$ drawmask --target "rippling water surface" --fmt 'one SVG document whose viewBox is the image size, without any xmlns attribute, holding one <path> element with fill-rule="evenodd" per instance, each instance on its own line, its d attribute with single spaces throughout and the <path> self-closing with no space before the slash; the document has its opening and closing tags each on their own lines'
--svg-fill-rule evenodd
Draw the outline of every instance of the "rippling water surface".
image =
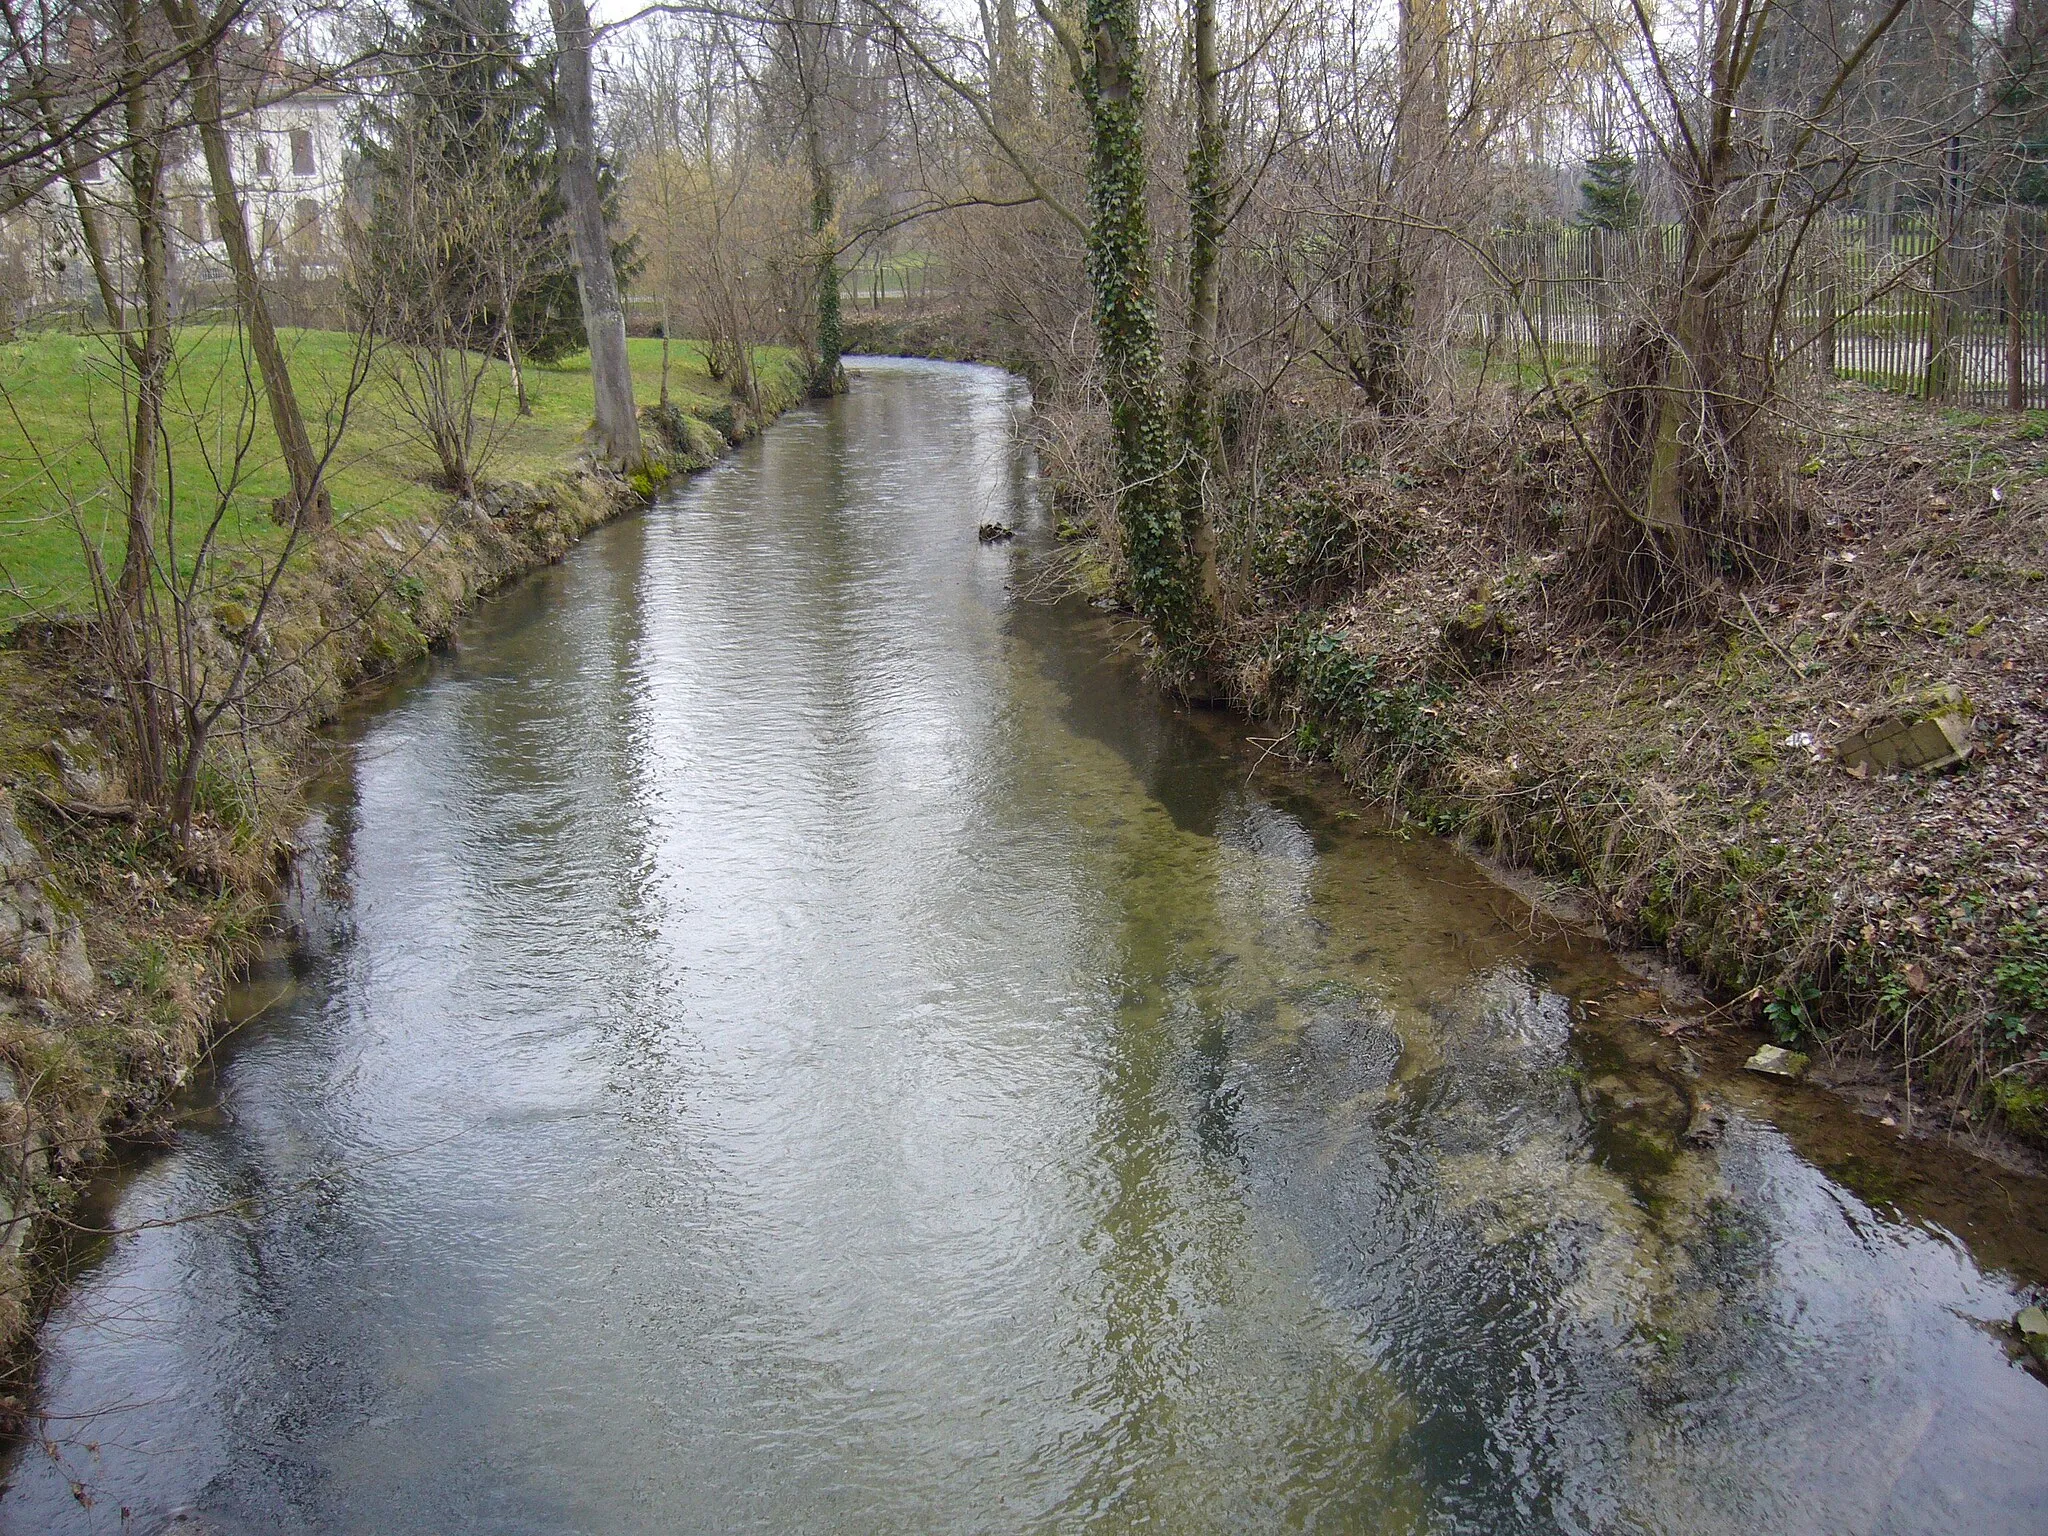
<svg viewBox="0 0 2048 1536">
<path fill-rule="evenodd" d="M 2009 1359 L 1997 1327 L 2048 1272 L 2040 1185 L 1908 1151 L 1810 1093 L 1741 1081 L 1712 1047 L 1684 1051 L 1621 1016 L 1642 1005 L 1611 961 L 1543 929 L 1443 848 L 1393 837 L 1261 758 L 1229 721 L 1176 714 L 1111 654 L 1103 620 L 1025 597 L 1048 540 L 1015 432 L 1023 387 L 990 370 L 869 363 L 844 402 L 796 416 L 647 515 L 611 527 L 471 622 L 461 644 L 354 723 L 293 904 L 298 950 L 188 1110 L 175 1148 L 136 1167 L 107 1197 L 127 1228 L 253 1198 L 255 1215 L 141 1228 L 86 1263 L 50 1327 L 41 1438 L 13 1458 L 0 1531 L 515 1532 L 1341 1531 L 2038 1532 L 2048 1529 L 2048 1387 Z M 1680 1136 L 1702 1097 L 1733 1111 L 1719 1145 L 1694 1150 Z M 975 525 L 999 517 L 1028 529 L 1020 546 L 979 546 Z"/>
</svg>

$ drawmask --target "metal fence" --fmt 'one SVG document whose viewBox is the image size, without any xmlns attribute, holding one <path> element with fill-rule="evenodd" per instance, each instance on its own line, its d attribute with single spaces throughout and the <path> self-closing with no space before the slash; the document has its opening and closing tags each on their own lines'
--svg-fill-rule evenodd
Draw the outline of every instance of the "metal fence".
<svg viewBox="0 0 2048 1536">
<path fill-rule="evenodd" d="M 921 252 L 895 255 L 873 255 L 841 271 L 842 306 L 848 310 L 881 311 L 895 309 L 922 311 L 934 301 L 950 297 L 942 262 L 931 254 Z"/>
<path fill-rule="evenodd" d="M 1781 310 L 1776 339 L 1781 356 L 1878 387 L 1952 404 L 2011 409 L 2048 408 L 2048 217 L 2033 209 L 1970 208 L 1948 217 L 1844 215 L 1809 233 L 1789 262 L 1789 282 L 1770 298 Z M 1647 301 L 1677 265 L 1680 235 L 1674 226 L 1657 226 L 1627 231 L 1561 228 L 1498 233 L 1486 253 L 1492 281 L 1484 310 L 1468 317 L 1477 340 L 1495 351 L 1543 349 L 1552 361 L 1593 362 L 1645 313 Z"/>
</svg>

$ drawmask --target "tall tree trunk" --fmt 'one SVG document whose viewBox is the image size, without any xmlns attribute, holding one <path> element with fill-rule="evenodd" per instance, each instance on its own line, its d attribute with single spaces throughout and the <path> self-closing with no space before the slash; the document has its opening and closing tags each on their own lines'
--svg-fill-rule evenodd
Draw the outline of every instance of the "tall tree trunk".
<svg viewBox="0 0 2048 1536">
<path fill-rule="evenodd" d="M 1691 555 L 1690 529 L 1684 504 L 1685 426 L 1702 396 L 1702 366 L 1707 360 L 1711 303 L 1719 274 L 1711 268 L 1719 208 L 1718 157 L 1709 156 L 1701 184 L 1680 188 L 1684 202 L 1680 276 L 1657 386 L 1652 397 L 1650 452 L 1639 519 L 1660 564 L 1682 565 Z"/>
<path fill-rule="evenodd" d="M 215 45 L 202 43 L 209 31 L 218 31 L 210 19 L 203 24 L 191 0 L 162 0 L 163 11 L 180 43 L 190 51 L 187 68 L 193 91 L 194 112 L 214 200 L 217 220 L 233 276 L 238 307 L 256 359 L 272 421 L 293 489 L 281 521 L 321 528 L 331 522 L 331 503 L 266 301 L 240 197 L 234 180 Z"/>
<path fill-rule="evenodd" d="M 991 115 L 998 129 L 1006 133 L 1027 119 L 1032 111 L 1031 90 L 1031 62 L 1028 49 L 1021 46 L 1016 0 L 995 0 L 990 25 L 992 49 L 990 103 Z"/>
<path fill-rule="evenodd" d="M 129 78 L 124 114 L 131 141 L 128 176 L 137 247 L 140 312 L 139 328 L 130 345 L 136 383 L 127 494 L 128 545 L 118 588 L 132 614 L 141 610 L 150 576 L 153 524 L 159 501 L 159 453 L 171 349 L 169 314 L 168 251 L 163 200 L 163 137 L 152 107 L 141 38 L 139 7 L 134 0 L 124 0 L 121 11 Z"/>
<path fill-rule="evenodd" d="M 1434 237 L 1423 228 L 1437 217 L 1443 202 L 1440 191 L 1449 144 L 1448 98 L 1445 75 L 1446 21 L 1441 0 L 1399 0 L 1397 27 L 1400 74 L 1394 149 L 1394 196 L 1402 220 L 1387 234 L 1387 274 L 1369 304 L 1369 324 L 1375 333 L 1367 352 L 1377 360 L 1371 375 L 1379 409 L 1393 411 L 1411 396 L 1417 386 L 1415 341 L 1438 330 L 1448 304 L 1433 257 Z"/>
<path fill-rule="evenodd" d="M 829 396 L 844 388 L 840 278 L 834 241 L 836 195 L 823 120 L 825 101 L 823 21 L 811 17 L 806 0 L 795 0 L 792 9 L 792 42 L 811 190 L 810 229 L 816 244 L 815 269 L 816 363 L 810 389 L 814 396 Z"/>
<path fill-rule="evenodd" d="M 1221 72 L 1216 53 L 1216 0 L 1193 0 L 1191 15 L 1195 129 L 1187 163 L 1187 193 L 1190 236 L 1187 341 L 1180 412 L 1183 449 L 1178 477 L 1182 535 L 1189 547 L 1205 598 L 1214 601 L 1215 579 L 1204 490 L 1217 458 L 1215 351 L 1220 307 L 1219 261 L 1222 230 L 1222 168 L 1224 145 L 1220 90 Z"/>
<path fill-rule="evenodd" d="M 1654 586 L 1664 586 L 1691 559 L 1693 539 L 1685 502 L 1685 461 L 1689 451 L 1685 438 L 1687 422 L 1704 411 L 1713 305 L 1721 301 L 1716 292 L 1728 274 L 1716 244 L 1722 237 L 1722 202 L 1731 177 L 1730 125 L 1733 121 L 1734 7 L 1721 5 L 1703 36 L 1710 50 L 1706 90 L 1695 133 L 1675 166 L 1681 225 L 1680 267 L 1649 410 L 1649 455 L 1639 505 L 1615 509 L 1638 524 L 1622 546 L 1646 545 L 1657 571 Z"/>
<path fill-rule="evenodd" d="M 1935 235 L 1929 273 L 1929 307 L 1922 394 L 1931 402 L 1948 400 L 1954 390 L 1954 356 L 1957 301 L 1950 289 L 1952 252 L 1959 230 L 1961 216 L 1963 155 L 1960 136 L 1952 136 L 1944 149 Z"/>
<path fill-rule="evenodd" d="M 664 283 L 661 299 L 662 348 L 659 404 L 665 414 L 669 410 L 671 403 L 671 344 L 672 322 L 668 288 Z"/>
<path fill-rule="evenodd" d="M 1118 518 L 1132 602 L 1177 666 L 1187 661 L 1195 636 L 1196 605 L 1190 553 L 1172 480 L 1176 464 L 1176 432 L 1166 403 L 1151 271 L 1151 232 L 1146 208 L 1139 0 L 1087 0 L 1087 69 L 1080 83 L 1091 121 L 1089 273 L 1114 445 Z"/>
<path fill-rule="evenodd" d="M 605 217 L 598 166 L 592 80 L 593 29 L 585 0 L 548 0 L 558 51 L 555 111 L 559 187 L 565 208 L 591 360 L 597 433 L 603 456 L 623 468 L 638 468 L 644 460 L 626 338 L 624 314 Z"/>
<path fill-rule="evenodd" d="M 814 119 L 806 133 L 813 191 L 811 213 L 812 234 L 816 242 L 817 369 L 812 382 L 812 394 L 822 396 L 838 393 L 844 386 L 840 277 L 834 240 L 835 199 L 830 165 L 825 158 L 822 132 Z"/>
</svg>

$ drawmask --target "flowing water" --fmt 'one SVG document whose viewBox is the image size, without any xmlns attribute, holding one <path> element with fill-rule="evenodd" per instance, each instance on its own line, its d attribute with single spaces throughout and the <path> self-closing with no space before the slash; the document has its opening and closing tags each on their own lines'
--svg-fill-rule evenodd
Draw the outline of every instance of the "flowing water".
<svg viewBox="0 0 2048 1536">
<path fill-rule="evenodd" d="M 0 1531 L 697 1532 L 1321 1531 L 2038 1532 L 2048 1528 L 2048 1386 L 2010 1358 L 2001 1325 L 2048 1275 L 2041 1185 L 1898 1143 L 1813 1091 L 1745 1079 L 1714 1044 L 1683 1048 L 1626 1017 L 1650 1004 L 1598 948 L 1554 932 L 1447 850 L 1363 820 L 1320 781 L 1288 775 L 1228 720 L 1175 712 L 1113 653 L 1107 619 L 1029 594 L 1051 543 L 1016 433 L 1022 386 L 988 369 L 869 363 L 843 402 L 799 414 L 645 515 L 612 526 L 472 620 L 460 643 L 351 722 L 292 900 L 293 954 L 253 982 L 260 1008 L 185 1103 L 176 1143 L 109 1185 L 105 1214 L 127 1232 L 84 1263 L 48 1329 L 43 1423 L 10 1463 Z M 1682 1139 L 1704 1099 L 1731 1115 L 1715 1146 Z M 1027 529 L 1016 546 L 976 542 L 991 518 Z"/>
</svg>

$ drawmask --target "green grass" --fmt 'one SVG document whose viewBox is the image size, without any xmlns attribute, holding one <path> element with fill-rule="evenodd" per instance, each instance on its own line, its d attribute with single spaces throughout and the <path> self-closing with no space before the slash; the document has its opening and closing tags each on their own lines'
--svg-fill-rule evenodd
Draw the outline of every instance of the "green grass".
<svg viewBox="0 0 2048 1536">
<path fill-rule="evenodd" d="M 1548 377 L 1525 343 L 1518 347 L 1512 334 L 1509 341 L 1491 349 L 1470 343 L 1459 350 L 1459 360 L 1469 375 L 1479 375 L 1483 366 L 1486 381 L 1508 384 L 1522 391 L 1533 393 L 1546 387 L 1551 380 L 1561 387 L 1577 386 L 1598 387 L 1599 379 L 1595 348 L 1558 342 L 1547 349 L 1551 365 Z"/>
<path fill-rule="evenodd" d="M 856 307 L 870 303 L 879 276 L 884 296 L 889 300 L 900 300 L 930 281 L 929 273 L 943 277 L 942 265 L 933 253 L 913 250 L 844 269 L 841 276 L 843 302 Z"/>
<path fill-rule="evenodd" d="M 125 462 L 122 380 L 103 339 L 45 331 L 0 344 L 0 623 L 29 614 L 77 610 L 90 602 L 89 568 L 79 529 L 97 545 L 109 570 L 119 570 L 125 542 L 109 470 Z M 250 395 L 239 339 L 225 327 L 194 326 L 179 332 L 169 425 L 178 547 L 188 553 L 216 504 L 207 465 L 233 455 L 238 422 L 246 423 Z M 359 532 L 382 521 L 428 516 L 446 500 L 434 482 L 434 458 L 397 405 L 383 369 L 374 364 L 338 438 L 327 476 L 339 526 Z M 530 416 L 516 415 L 508 369 L 494 363 L 481 402 L 492 421 L 484 479 L 529 482 L 568 466 L 592 420 L 593 397 L 587 357 L 580 355 L 552 367 L 527 366 Z M 238 488 L 221 534 L 230 552 L 255 553 L 282 540 L 269 507 L 289 487 L 266 417 L 258 404 Z M 295 383 L 317 448 L 346 392 L 355 340 L 344 332 L 284 332 Z M 730 397 L 705 371 L 702 348 L 678 341 L 671 348 L 671 394 L 684 409 L 712 407 Z M 637 398 L 648 406 L 659 401 L 660 341 L 631 341 Z M 793 356 L 778 350 L 761 358 L 770 374 L 793 368 Z"/>
</svg>

